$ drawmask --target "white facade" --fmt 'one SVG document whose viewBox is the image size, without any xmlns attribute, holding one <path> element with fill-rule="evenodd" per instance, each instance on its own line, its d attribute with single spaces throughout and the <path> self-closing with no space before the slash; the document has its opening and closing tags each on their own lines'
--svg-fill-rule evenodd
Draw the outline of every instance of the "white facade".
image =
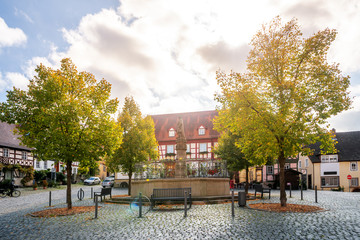
<svg viewBox="0 0 360 240">
<path fill-rule="evenodd" d="M 50 160 L 46 161 L 44 161 L 34 160 L 34 169 L 38 171 L 41 170 L 48 170 L 46 169 L 52 170 L 50 169 L 55 168 L 55 162 Z"/>
</svg>

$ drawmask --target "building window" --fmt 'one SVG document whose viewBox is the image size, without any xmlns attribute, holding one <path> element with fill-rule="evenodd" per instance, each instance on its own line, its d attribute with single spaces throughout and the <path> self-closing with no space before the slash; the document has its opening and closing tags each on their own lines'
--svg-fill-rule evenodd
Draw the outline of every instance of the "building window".
<svg viewBox="0 0 360 240">
<path fill-rule="evenodd" d="M 325 163 L 329 163 L 338 162 L 338 155 L 322 155 L 321 158 L 321 162 Z"/>
<path fill-rule="evenodd" d="M 191 152 L 190 148 L 190 144 L 187 144 L 187 148 L 186 152 L 189 153 Z"/>
<path fill-rule="evenodd" d="M 202 126 L 200 126 L 198 130 L 198 134 L 201 135 L 205 135 L 205 128 Z"/>
<path fill-rule="evenodd" d="M 352 178 L 351 181 L 351 187 L 357 187 L 359 184 L 358 178 Z"/>
<path fill-rule="evenodd" d="M 285 168 L 286 169 L 290 169 L 290 164 L 289 163 L 285 163 L 284 169 Z"/>
<path fill-rule="evenodd" d="M 3 150 L 3 157 L 9 157 L 9 149 L 5 148 Z"/>
<path fill-rule="evenodd" d="M 274 174 L 273 167 L 274 166 L 267 166 L 267 174 L 272 175 Z"/>
<path fill-rule="evenodd" d="M 175 129 L 174 128 L 170 128 L 169 133 L 169 137 L 174 137 L 175 135 Z"/>
<path fill-rule="evenodd" d="M 336 175 L 336 177 L 321 177 L 321 186 L 324 187 L 338 187 L 339 185 L 339 179 Z"/>
<path fill-rule="evenodd" d="M 308 167 L 308 159 L 305 159 L 305 167 Z"/>
<path fill-rule="evenodd" d="M 174 153 L 174 145 L 167 145 L 167 153 Z"/>
<path fill-rule="evenodd" d="M 77 168 L 72 168 L 72 172 L 73 174 L 77 174 Z"/>
<path fill-rule="evenodd" d="M 44 161 L 44 169 L 47 169 L 48 167 L 48 165 L 47 161 Z"/>
<path fill-rule="evenodd" d="M 207 152 L 207 143 L 200 143 L 200 147 L 199 151 L 200 153 Z"/>
<path fill-rule="evenodd" d="M 357 162 L 351 162 L 350 165 L 350 171 L 357 171 L 358 169 Z"/>
<path fill-rule="evenodd" d="M 301 159 L 298 164 L 298 167 L 301 168 L 302 168 L 302 164 Z"/>
<path fill-rule="evenodd" d="M 37 160 L 36 163 L 36 168 L 40 168 L 40 161 Z"/>
<path fill-rule="evenodd" d="M 23 151 L 22 154 L 22 158 L 23 160 L 27 160 L 27 152 Z"/>
</svg>

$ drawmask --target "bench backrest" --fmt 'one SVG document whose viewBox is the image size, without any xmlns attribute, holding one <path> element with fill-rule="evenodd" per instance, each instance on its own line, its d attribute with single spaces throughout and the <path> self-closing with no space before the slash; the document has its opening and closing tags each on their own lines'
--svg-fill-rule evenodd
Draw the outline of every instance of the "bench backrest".
<svg viewBox="0 0 360 240">
<path fill-rule="evenodd" d="M 101 194 L 111 194 L 111 188 L 102 188 L 101 190 Z"/>
<path fill-rule="evenodd" d="M 191 192 L 191 188 L 165 188 L 163 189 L 153 189 L 153 197 L 185 197 L 185 191 L 187 191 L 188 197 Z"/>
<path fill-rule="evenodd" d="M 260 184 L 255 184 L 253 185 L 255 190 L 258 191 L 262 191 L 263 190 L 263 186 Z"/>
</svg>

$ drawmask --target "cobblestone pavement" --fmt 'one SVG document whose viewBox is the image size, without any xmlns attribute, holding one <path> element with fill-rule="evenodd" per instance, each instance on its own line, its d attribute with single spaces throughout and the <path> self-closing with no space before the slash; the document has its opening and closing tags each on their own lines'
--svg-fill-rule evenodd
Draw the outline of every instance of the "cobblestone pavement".
<svg viewBox="0 0 360 240">
<path fill-rule="evenodd" d="M 161 210 L 151 211 L 142 218 L 135 216 L 129 209 L 129 205 L 107 204 L 101 203 L 97 219 L 94 219 L 94 212 L 69 216 L 50 218 L 35 218 L 28 215 L 29 213 L 45 209 L 48 203 L 48 194 L 44 193 L 34 194 L 17 198 L 10 198 L 0 199 L 0 239 L 149 239 L 360 239 L 360 193 L 355 193 L 322 191 L 318 191 L 318 203 L 315 203 L 314 190 L 304 191 L 304 200 L 300 200 L 300 191 L 292 191 L 292 198 L 288 198 L 288 203 L 293 203 L 320 206 L 327 211 L 314 213 L 275 213 L 235 207 L 235 217 L 231 217 L 231 204 L 201 205 L 193 205 L 188 212 L 188 216 L 184 219 L 184 210 Z M 89 186 L 85 190 L 85 200 L 79 201 L 74 198 L 73 205 L 77 206 L 94 205 L 89 196 Z M 64 207 L 64 191 L 62 190 L 53 194 L 59 198 L 53 202 L 57 207 Z M 279 191 L 273 191 L 271 200 L 266 198 L 255 202 L 279 202 Z M 115 189 L 113 194 L 126 194 L 126 190 L 119 190 Z"/>
</svg>

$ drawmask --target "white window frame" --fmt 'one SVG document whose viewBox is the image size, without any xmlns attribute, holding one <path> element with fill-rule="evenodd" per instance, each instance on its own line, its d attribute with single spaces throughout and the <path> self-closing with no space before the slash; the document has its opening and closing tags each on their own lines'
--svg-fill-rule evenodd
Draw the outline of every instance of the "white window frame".
<svg viewBox="0 0 360 240">
<path fill-rule="evenodd" d="M 3 157 L 9 157 L 9 149 L 7 148 L 3 148 Z"/>
<path fill-rule="evenodd" d="M 358 169 L 358 163 L 356 162 L 350 162 L 350 171 L 357 171 Z"/>
<path fill-rule="evenodd" d="M 186 152 L 189 153 L 191 152 L 191 149 L 190 144 L 187 144 L 187 148 Z"/>
<path fill-rule="evenodd" d="M 353 187 L 358 187 L 359 185 L 359 178 L 352 178 L 350 182 L 350 186 Z"/>
<path fill-rule="evenodd" d="M 27 152 L 26 151 L 22 151 L 22 158 L 23 160 L 27 160 Z"/>
<path fill-rule="evenodd" d="M 328 176 L 326 177 L 321 177 L 321 187 L 338 187 L 339 185 L 339 177 L 335 176 Z M 323 185 L 323 179 L 325 179 L 325 185 Z M 334 184 L 331 184 L 332 183 Z"/>
<path fill-rule="evenodd" d="M 174 145 L 167 145 L 166 149 L 166 153 L 174 153 Z"/>
<path fill-rule="evenodd" d="M 175 137 L 175 129 L 174 128 L 170 128 L 169 131 L 169 137 Z"/>
<path fill-rule="evenodd" d="M 310 160 L 306 158 L 305 161 L 305 167 L 308 167 L 309 166 L 308 161 Z"/>
<path fill-rule="evenodd" d="M 274 167 L 272 165 L 268 165 L 266 169 L 267 173 L 267 174 L 272 175 L 274 174 Z"/>
<path fill-rule="evenodd" d="M 300 159 L 298 163 L 298 168 L 302 168 L 302 161 Z"/>
<path fill-rule="evenodd" d="M 321 155 L 321 162 L 324 163 L 333 163 L 338 162 L 338 155 Z"/>
<path fill-rule="evenodd" d="M 40 168 L 40 161 L 36 160 L 36 168 Z"/>
<path fill-rule="evenodd" d="M 207 143 L 200 143 L 199 146 L 199 150 L 200 154 L 202 152 L 207 152 Z"/>
<path fill-rule="evenodd" d="M 48 167 L 48 162 L 46 161 L 44 161 L 44 169 L 46 170 Z"/>
<path fill-rule="evenodd" d="M 205 127 L 204 126 L 200 126 L 198 130 L 198 134 L 199 136 L 204 135 L 205 135 Z"/>
</svg>

